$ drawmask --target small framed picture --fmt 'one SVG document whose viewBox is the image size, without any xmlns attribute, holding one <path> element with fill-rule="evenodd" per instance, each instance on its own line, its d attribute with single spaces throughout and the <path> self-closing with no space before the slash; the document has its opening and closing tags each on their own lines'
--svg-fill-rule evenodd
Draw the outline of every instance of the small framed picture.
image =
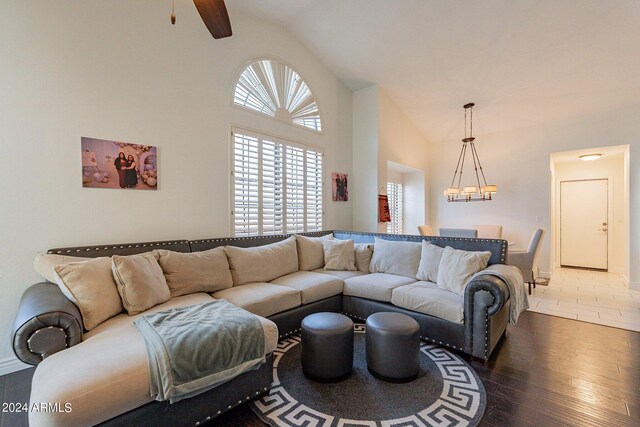
<svg viewBox="0 0 640 427">
<path fill-rule="evenodd" d="M 157 190 L 158 178 L 158 170 L 157 147 L 153 146 L 127 143 L 123 142 L 82 137 L 81 141 L 82 163 L 82 179 L 83 187 L 95 188 Z"/>
<path fill-rule="evenodd" d="M 348 201 L 348 174 L 342 173 L 338 173 L 334 172 L 332 175 L 332 201 Z"/>
</svg>

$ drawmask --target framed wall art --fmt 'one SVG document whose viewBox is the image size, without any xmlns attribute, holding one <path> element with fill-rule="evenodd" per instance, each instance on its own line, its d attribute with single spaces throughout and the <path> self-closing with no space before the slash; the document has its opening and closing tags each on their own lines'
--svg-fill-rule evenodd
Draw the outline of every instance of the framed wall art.
<svg viewBox="0 0 640 427">
<path fill-rule="evenodd" d="M 332 201 L 348 201 L 349 194 L 348 193 L 348 174 L 334 172 L 332 175 Z"/>
<path fill-rule="evenodd" d="M 94 188 L 152 190 L 157 190 L 158 178 L 158 168 L 157 147 L 123 142 L 82 137 L 81 141 L 82 163 L 82 179 L 83 187 Z"/>
</svg>

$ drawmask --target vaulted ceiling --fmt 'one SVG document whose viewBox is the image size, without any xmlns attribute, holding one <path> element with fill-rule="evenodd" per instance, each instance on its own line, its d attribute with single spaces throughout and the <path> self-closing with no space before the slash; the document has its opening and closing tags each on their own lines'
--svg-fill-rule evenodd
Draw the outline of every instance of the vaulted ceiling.
<svg viewBox="0 0 640 427">
<path fill-rule="evenodd" d="M 233 12 L 241 12 L 282 25 L 328 65 L 346 85 L 354 89 L 378 83 L 428 139 L 437 141 L 459 136 L 462 131 L 463 103 L 476 102 L 474 128 L 476 134 L 581 120 L 618 110 L 638 107 L 640 120 L 640 0 L 401 0 L 226 0 L 233 21 Z"/>
</svg>

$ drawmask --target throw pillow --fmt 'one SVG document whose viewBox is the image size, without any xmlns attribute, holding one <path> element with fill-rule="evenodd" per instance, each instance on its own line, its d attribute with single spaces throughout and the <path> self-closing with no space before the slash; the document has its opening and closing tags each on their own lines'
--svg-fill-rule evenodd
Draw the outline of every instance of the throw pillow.
<svg viewBox="0 0 640 427">
<path fill-rule="evenodd" d="M 296 235 L 297 252 L 298 256 L 299 268 L 300 271 L 311 271 L 316 269 L 323 268 L 325 264 L 324 259 L 324 253 L 322 241 L 325 240 L 330 240 L 334 239 L 333 235 L 329 234 L 321 237 L 311 237 Z"/>
<path fill-rule="evenodd" d="M 437 283 L 438 269 L 444 249 L 429 242 L 423 240 L 422 245 L 420 262 L 416 278 L 422 280 Z"/>
<path fill-rule="evenodd" d="M 91 259 L 89 258 L 70 256 L 55 254 L 37 254 L 34 260 L 34 267 L 37 273 L 50 282 L 56 283 L 55 273 L 53 268 L 57 265 L 73 262 L 76 262 Z"/>
<path fill-rule="evenodd" d="M 416 278 L 421 254 L 421 243 L 415 242 L 383 240 L 376 237 L 373 250 L 373 254 L 369 268 L 371 273 L 389 273 L 414 278 Z"/>
<path fill-rule="evenodd" d="M 355 265 L 358 271 L 369 273 L 369 267 L 371 259 L 373 252 L 372 245 L 365 243 L 358 243 L 354 244 L 355 252 Z"/>
<path fill-rule="evenodd" d="M 346 271 L 356 271 L 355 260 L 354 240 L 337 240 L 323 240 L 323 244 L 325 264 L 324 269 L 327 270 Z"/>
<path fill-rule="evenodd" d="M 234 285 L 242 285 L 254 282 L 268 282 L 276 278 L 298 271 L 298 259 L 295 236 L 291 236 L 283 241 L 267 245 L 247 248 L 236 247 L 232 246 L 225 246 L 224 250 L 228 258 Z"/>
<path fill-rule="evenodd" d="M 112 258 L 112 272 L 124 307 L 130 315 L 137 314 L 170 299 L 170 292 L 167 283 L 157 259 L 158 253 L 147 252 L 139 255 L 121 256 L 115 254 Z"/>
<path fill-rule="evenodd" d="M 111 272 L 111 259 L 107 257 L 100 257 L 82 261 L 73 262 L 57 265 L 51 269 L 55 272 L 56 282 L 65 296 L 75 304 L 81 312 L 85 329 L 89 331 L 110 318 L 122 312 L 123 308 L 119 293 Z"/>
<path fill-rule="evenodd" d="M 184 253 L 166 250 L 156 250 L 158 257 L 158 262 L 163 272 L 172 297 L 199 292 L 211 293 L 234 286 L 233 281 L 226 254 L 223 247 L 218 247 L 213 249 L 200 252 Z"/>
<path fill-rule="evenodd" d="M 492 253 L 487 251 L 479 252 L 457 250 L 450 247 L 445 247 L 438 269 L 437 284 L 440 288 L 446 289 L 460 295 L 464 295 L 464 290 L 468 282 L 475 273 L 486 268 Z"/>
</svg>

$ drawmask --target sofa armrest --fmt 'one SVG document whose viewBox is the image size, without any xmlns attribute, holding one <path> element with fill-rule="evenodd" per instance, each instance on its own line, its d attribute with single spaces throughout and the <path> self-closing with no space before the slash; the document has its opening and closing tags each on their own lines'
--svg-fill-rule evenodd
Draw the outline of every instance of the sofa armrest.
<svg viewBox="0 0 640 427">
<path fill-rule="evenodd" d="M 466 285 L 464 298 L 465 304 L 465 311 L 469 310 L 473 310 L 474 296 L 479 291 L 486 291 L 490 293 L 493 298 L 491 305 L 487 306 L 488 314 L 491 315 L 499 311 L 508 299 L 510 295 L 509 288 L 503 280 L 493 275 L 487 274 L 483 274 L 477 276 Z"/>
<path fill-rule="evenodd" d="M 46 282 L 34 284 L 26 290 L 22 296 L 12 331 L 12 341 L 14 353 L 24 363 L 36 365 L 45 358 L 57 352 L 81 342 L 83 330 L 81 314 L 76 306 L 64 296 L 57 285 Z"/>
<path fill-rule="evenodd" d="M 464 298 L 465 352 L 486 360 L 505 329 L 508 318 L 508 307 L 510 295 L 508 287 L 503 280 L 495 276 L 487 274 L 482 274 L 477 276 L 466 285 Z"/>
</svg>

